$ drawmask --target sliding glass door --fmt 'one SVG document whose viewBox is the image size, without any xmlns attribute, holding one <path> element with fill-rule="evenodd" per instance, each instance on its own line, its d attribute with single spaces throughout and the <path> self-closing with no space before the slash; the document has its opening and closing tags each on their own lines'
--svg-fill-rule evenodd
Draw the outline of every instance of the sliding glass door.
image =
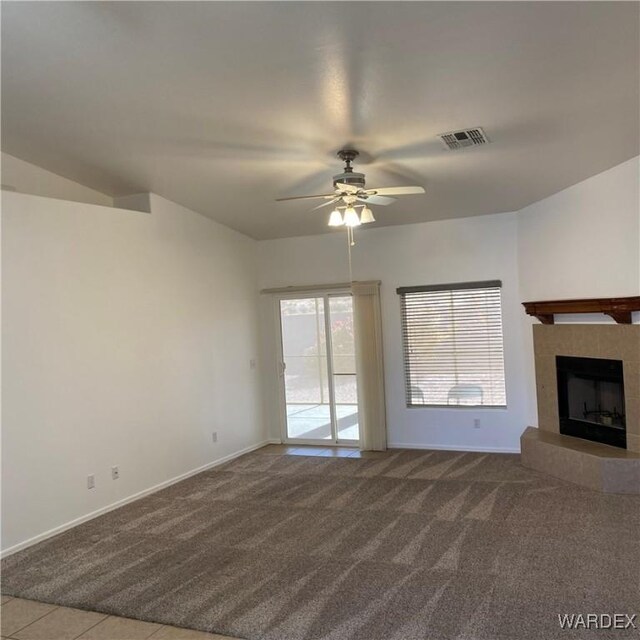
<svg viewBox="0 0 640 640">
<path fill-rule="evenodd" d="M 331 445 L 340 443 L 353 444 L 359 440 L 356 372 L 352 296 L 348 293 L 327 293 L 279 299 L 281 338 L 281 360 L 284 430 L 283 437 L 286 442 L 294 442 Z"/>
</svg>

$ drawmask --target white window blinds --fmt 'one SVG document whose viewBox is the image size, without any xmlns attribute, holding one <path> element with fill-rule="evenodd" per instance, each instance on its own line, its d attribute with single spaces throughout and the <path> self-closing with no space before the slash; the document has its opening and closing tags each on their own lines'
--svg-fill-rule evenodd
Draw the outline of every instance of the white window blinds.
<svg viewBox="0 0 640 640">
<path fill-rule="evenodd" d="M 397 289 L 401 302 L 407 406 L 506 406 L 500 281 L 489 281 L 417 287 L 404 287 Z"/>
</svg>

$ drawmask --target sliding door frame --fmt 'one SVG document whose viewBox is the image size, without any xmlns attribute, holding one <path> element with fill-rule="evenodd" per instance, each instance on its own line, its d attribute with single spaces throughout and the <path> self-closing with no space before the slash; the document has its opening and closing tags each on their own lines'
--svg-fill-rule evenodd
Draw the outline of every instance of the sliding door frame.
<svg viewBox="0 0 640 640">
<path fill-rule="evenodd" d="M 338 428 L 335 398 L 335 384 L 333 370 L 333 355 L 329 301 L 330 297 L 352 297 L 351 287 L 340 286 L 335 288 L 313 288 L 297 290 L 295 292 L 274 294 L 274 309 L 276 316 L 276 336 L 278 371 L 278 392 L 281 441 L 285 444 L 320 445 L 327 447 L 346 446 L 358 446 L 358 440 L 347 440 L 338 438 Z M 331 426 L 331 439 L 318 439 L 292 438 L 288 436 L 286 391 L 285 376 L 285 363 L 283 343 L 283 331 L 281 309 L 281 300 L 311 299 L 322 298 L 324 302 L 323 308 L 327 365 L 328 386 Z"/>
</svg>

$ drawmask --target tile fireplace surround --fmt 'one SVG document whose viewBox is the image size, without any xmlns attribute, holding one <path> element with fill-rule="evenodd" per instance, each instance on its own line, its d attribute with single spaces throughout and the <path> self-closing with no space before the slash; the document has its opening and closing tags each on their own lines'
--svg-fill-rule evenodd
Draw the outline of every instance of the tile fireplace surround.
<svg viewBox="0 0 640 640">
<path fill-rule="evenodd" d="M 529 427 L 521 437 L 522 463 L 539 471 L 604 492 L 640 494 L 640 324 L 552 324 L 533 326 L 539 429 Z M 624 449 L 560 434 L 556 365 L 556 356 L 567 356 L 619 360 L 623 361 L 627 448 Z"/>
</svg>

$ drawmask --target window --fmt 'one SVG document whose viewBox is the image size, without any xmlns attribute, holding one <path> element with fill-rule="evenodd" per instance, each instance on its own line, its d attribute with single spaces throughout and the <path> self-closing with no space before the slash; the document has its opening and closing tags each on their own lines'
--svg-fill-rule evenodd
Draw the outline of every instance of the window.
<svg viewBox="0 0 640 640">
<path fill-rule="evenodd" d="M 407 406 L 506 406 L 502 324 L 501 313 L 501 281 L 398 288 L 401 306 Z"/>
</svg>

